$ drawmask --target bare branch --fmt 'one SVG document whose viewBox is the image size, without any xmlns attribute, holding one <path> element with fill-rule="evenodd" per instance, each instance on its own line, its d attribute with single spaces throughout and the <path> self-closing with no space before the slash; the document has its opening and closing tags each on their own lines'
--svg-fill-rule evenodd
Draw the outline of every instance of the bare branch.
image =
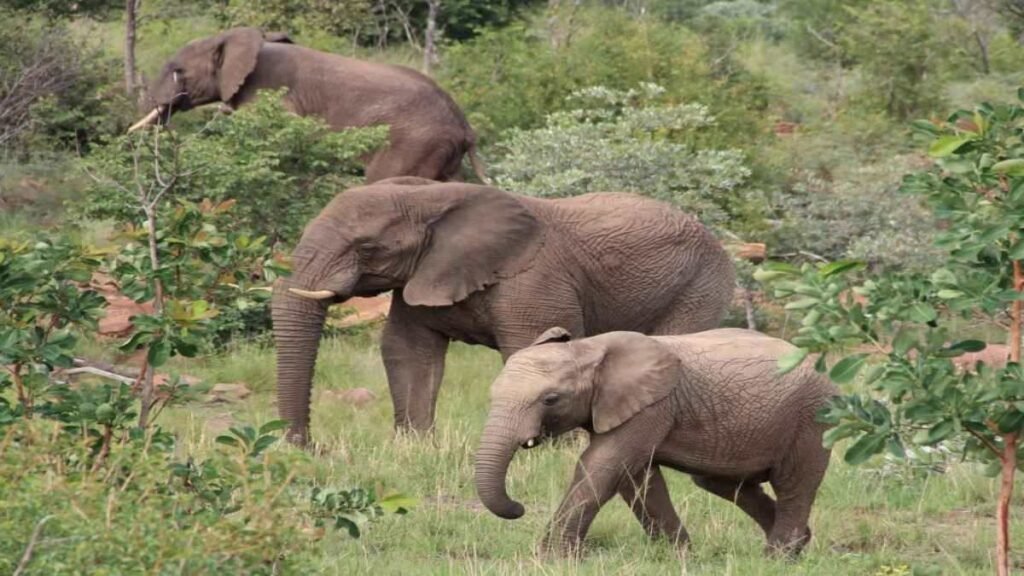
<svg viewBox="0 0 1024 576">
<path fill-rule="evenodd" d="M 13 573 L 13 576 L 20 576 L 27 567 L 31 559 L 35 547 L 42 532 L 43 526 L 55 516 L 49 515 L 44 517 L 35 525 L 29 541 L 17 567 Z"/>
</svg>

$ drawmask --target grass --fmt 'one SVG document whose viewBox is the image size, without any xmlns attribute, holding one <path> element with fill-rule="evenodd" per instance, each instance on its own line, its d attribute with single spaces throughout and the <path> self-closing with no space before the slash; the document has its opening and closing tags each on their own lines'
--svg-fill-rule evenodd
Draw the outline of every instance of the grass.
<svg viewBox="0 0 1024 576">
<path fill-rule="evenodd" d="M 515 522 L 501 520 L 480 506 L 473 489 L 473 451 L 487 411 L 488 385 L 500 369 L 499 355 L 483 348 L 453 345 L 439 404 L 437 432 L 430 439 L 396 437 L 392 431 L 390 400 L 374 336 L 368 334 L 324 341 L 314 389 L 313 430 L 322 451 L 316 461 L 317 475 L 341 487 L 376 485 L 400 491 L 421 500 L 415 510 L 405 517 L 388 517 L 370 527 L 359 541 L 334 533 L 301 554 L 301 562 L 327 574 L 629 574 L 652 573 L 766 575 L 825 574 L 991 574 L 996 485 L 964 464 L 952 463 L 944 474 L 927 474 L 881 460 L 856 468 L 845 465 L 836 453 L 811 518 L 815 537 L 800 561 L 794 563 L 762 557 L 763 535 L 736 507 L 696 488 L 684 474 L 667 473 L 674 502 L 694 541 L 682 556 L 666 543 L 648 541 L 626 507 L 618 499 L 606 505 L 590 531 L 587 556 L 581 562 L 538 558 L 533 548 L 565 490 L 583 439 L 518 454 L 509 472 L 509 491 L 527 507 L 527 515 Z M 183 434 L 188 452 L 209 451 L 215 433 L 207 423 L 231 418 L 256 424 L 273 418 L 273 350 L 244 345 L 230 354 L 191 365 L 191 372 L 213 381 L 246 381 L 256 392 L 241 404 L 176 408 L 163 416 L 163 424 Z M 356 386 L 371 389 L 379 398 L 361 409 L 346 405 L 327 391 Z M 1024 535 L 1018 514 L 1013 540 L 1018 565 L 1024 564 Z"/>
</svg>

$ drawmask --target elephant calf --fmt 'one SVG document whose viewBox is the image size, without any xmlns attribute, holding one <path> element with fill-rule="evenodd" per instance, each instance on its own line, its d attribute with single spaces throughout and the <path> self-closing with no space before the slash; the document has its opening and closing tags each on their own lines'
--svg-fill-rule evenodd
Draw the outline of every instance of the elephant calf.
<svg viewBox="0 0 1024 576">
<path fill-rule="evenodd" d="M 567 330 L 552 327 L 530 347 L 513 354 L 491 388 L 491 410 L 476 457 L 476 486 L 479 497 L 489 510 L 502 518 L 515 519 L 524 513 L 523 505 L 508 498 L 504 475 L 518 447 L 533 448 L 545 438 L 582 427 L 590 433 L 590 443 L 577 464 L 574 479 L 549 528 L 543 545 L 564 553 L 577 551 L 600 507 L 618 492 L 651 537 L 666 536 L 683 545 L 689 537 L 672 505 L 660 467 L 668 467 L 690 474 L 701 488 L 733 502 L 754 519 L 767 535 L 769 550 L 798 555 L 810 538 L 809 513 L 829 461 L 829 451 L 822 447 L 823 425 L 815 421 L 816 412 L 836 391 L 828 380 L 806 365 L 784 375 L 778 374 L 777 359 L 794 348 L 784 341 L 743 329 L 719 329 L 689 335 L 652 337 L 633 332 L 617 332 L 571 341 Z M 770 483 L 777 497 L 773 499 L 762 490 L 761 483 Z"/>
</svg>

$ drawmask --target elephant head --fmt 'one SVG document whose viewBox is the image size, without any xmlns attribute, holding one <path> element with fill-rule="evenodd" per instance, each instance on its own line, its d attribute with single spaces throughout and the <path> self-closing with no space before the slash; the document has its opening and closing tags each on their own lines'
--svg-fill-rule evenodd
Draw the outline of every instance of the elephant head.
<svg viewBox="0 0 1024 576">
<path fill-rule="evenodd" d="M 492 188 L 463 184 L 443 183 L 412 177 L 398 177 L 342 192 L 306 228 L 292 256 L 293 274 L 275 286 L 272 310 L 278 361 L 277 365 L 279 412 L 291 424 L 289 439 L 303 445 L 308 439 L 311 380 L 327 306 L 355 296 L 369 296 L 392 290 L 410 306 L 449 306 L 467 298 L 470 294 L 527 269 L 543 240 L 542 229 L 532 213 L 513 196 Z"/>
<path fill-rule="evenodd" d="M 683 375 L 678 357 L 673 352 L 655 340 L 635 332 L 613 332 L 572 342 L 568 331 L 556 327 L 545 332 L 531 346 L 512 355 L 492 386 L 490 411 L 476 456 L 475 472 L 477 493 L 484 505 L 501 518 L 516 519 L 524 513 L 524 506 L 508 497 L 505 482 L 507 469 L 517 449 L 536 447 L 547 437 L 556 436 L 581 426 L 599 435 L 610 432 L 652 404 L 669 396 Z"/>
<path fill-rule="evenodd" d="M 214 102 L 230 102 L 255 68 L 259 51 L 265 41 L 291 43 L 286 35 L 279 33 L 266 34 L 256 28 L 234 28 L 215 36 L 192 41 L 180 50 L 166 62 L 154 84 L 149 88 L 146 99 L 150 112 L 138 122 L 129 128 L 129 132 L 153 123 L 166 123 L 173 113 Z"/>
</svg>

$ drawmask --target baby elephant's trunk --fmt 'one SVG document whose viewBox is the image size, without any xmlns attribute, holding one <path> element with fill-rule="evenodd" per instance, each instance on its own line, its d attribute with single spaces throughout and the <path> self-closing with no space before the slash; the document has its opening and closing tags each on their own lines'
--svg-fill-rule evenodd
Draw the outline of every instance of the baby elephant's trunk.
<svg viewBox="0 0 1024 576">
<path fill-rule="evenodd" d="M 509 497 L 506 490 L 506 476 L 509 465 L 518 447 L 517 436 L 507 417 L 496 416 L 493 412 L 489 418 L 476 454 L 475 475 L 477 493 L 482 502 L 491 512 L 500 517 L 508 519 L 515 519 L 524 515 L 524 507 Z"/>
</svg>

